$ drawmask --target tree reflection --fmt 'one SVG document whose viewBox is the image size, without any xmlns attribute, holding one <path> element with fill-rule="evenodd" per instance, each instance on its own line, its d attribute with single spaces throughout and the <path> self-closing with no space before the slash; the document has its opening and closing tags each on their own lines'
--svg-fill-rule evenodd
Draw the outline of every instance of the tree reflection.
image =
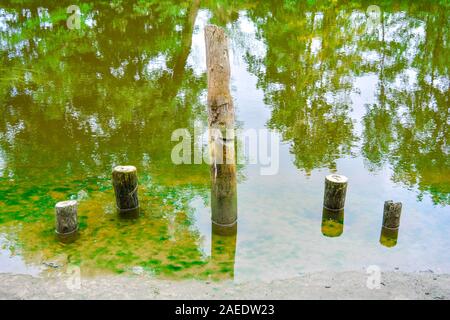
<svg viewBox="0 0 450 320">
<path fill-rule="evenodd" d="M 381 28 L 382 32 L 380 39 L 371 39 L 371 48 L 377 52 L 379 58 L 372 62 L 380 68 L 377 72 L 379 80 L 376 105 L 368 106 L 364 121 L 364 142 L 362 147 L 363 153 L 371 166 L 381 167 L 384 162 L 389 162 L 393 168 L 393 180 L 412 188 L 417 186 L 421 198 L 424 193 L 430 193 L 434 203 L 443 205 L 450 204 L 450 185 L 448 179 L 450 175 L 450 162 L 448 141 L 450 136 L 448 125 L 450 119 L 449 114 L 448 45 L 448 33 L 444 8 L 434 5 L 424 12 L 421 8 L 411 7 L 409 14 L 410 19 L 396 19 L 395 13 L 385 13 Z M 389 31 L 389 37 L 385 34 Z"/>
<path fill-rule="evenodd" d="M 248 54 L 248 60 L 251 72 L 258 76 L 258 86 L 265 91 L 265 102 L 272 107 L 272 116 L 268 123 L 269 128 L 280 130 L 285 141 L 291 142 L 291 151 L 295 156 L 295 165 L 309 173 L 314 169 L 322 167 L 335 168 L 335 161 L 342 156 L 350 153 L 351 146 L 355 138 L 352 131 L 353 125 L 348 115 L 349 103 L 346 97 L 352 89 L 352 67 L 358 59 L 357 51 L 352 46 L 352 22 L 349 11 L 343 11 L 331 5 L 321 10 L 316 7 L 309 7 L 304 3 L 291 6 L 262 5 L 250 12 L 258 28 L 260 36 L 264 38 L 267 46 L 267 52 L 265 58 Z M 336 28 L 342 28 L 341 32 L 336 32 Z"/>
<path fill-rule="evenodd" d="M 375 103 L 366 106 L 367 111 L 362 120 L 363 128 L 361 151 L 369 170 L 379 170 L 388 163 L 393 169 L 393 181 L 419 190 L 420 194 L 429 193 L 435 203 L 445 205 L 450 203 L 448 127 L 449 122 L 448 37 L 446 6 L 435 2 L 425 2 L 420 4 L 399 6 L 402 2 L 380 4 L 382 12 L 379 26 L 371 31 L 366 28 L 366 9 L 370 3 L 345 2 L 337 4 L 327 1 L 318 1 L 314 3 L 286 3 L 279 5 L 270 2 L 263 2 L 249 10 L 248 14 L 258 28 L 257 36 L 263 40 L 267 48 L 265 56 L 254 55 L 250 48 L 247 55 L 250 71 L 258 77 L 258 86 L 264 90 L 266 103 L 273 109 L 268 126 L 281 132 L 285 141 L 290 142 L 296 166 L 308 173 L 313 169 L 324 167 L 334 169 L 336 160 L 351 153 L 356 141 L 353 124 L 349 116 L 351 108 L 348 96 L 355 88 L 355 80 L 358 76 L 375 74 L 378 79 Z"/>
</svg>

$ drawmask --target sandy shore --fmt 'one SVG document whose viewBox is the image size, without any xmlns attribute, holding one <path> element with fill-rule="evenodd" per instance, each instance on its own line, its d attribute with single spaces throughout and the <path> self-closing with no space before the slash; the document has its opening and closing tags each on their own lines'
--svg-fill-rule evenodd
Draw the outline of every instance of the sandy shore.
<svg viewBox="0 0 450 320">
<path fill-rule="evenodd" d="M 77 282 L 70 278 L 60 277 L 39 278 L 25 275 L 0 274 L 0 299 L 450 299 L 450 275 L 440 275 L 429 272 L 412 273 L 394 272 L 381 273 L 381 285 L 379 289 L 368 289 L 366 282 L 368 275 L 362 272 L 347 272 L 331 273 L 327 272 L 307 274 L 291 279 L 269 282 L 252 282 L 236 284 L 230 281 L 220 282 L 180 281 L 167 281 L 152 279 L 145 276 L 111 276 L 88 278 Z"/>
</svg>

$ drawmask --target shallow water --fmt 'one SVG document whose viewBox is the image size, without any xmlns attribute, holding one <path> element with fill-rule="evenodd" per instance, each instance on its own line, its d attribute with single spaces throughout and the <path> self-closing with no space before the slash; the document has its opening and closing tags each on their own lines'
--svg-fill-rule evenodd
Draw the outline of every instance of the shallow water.
<svg viewBox="0 0 450 320">
<path fill-rule="evenodd" d="M 81 5 L 81 30 L 69 30 L 66 25 L 65 3 L 25 1 L 21 4 L 0 4 L 0 272 L 43 274 L 65 270 L 66 266 L 78 266 L 83 276 L 113 273 L 145 273 L 159 278 L 220 280 L 281 279 L 312 271 L 360 270 L 374 264 L 386 270 L 450 272 L 450 173 L 448 4 L 437 1 L 410 3 L 401 1 L 381 5 L 380 22 L 369 26 L 366 10 L 371 3 L 312 1 L 302 4 L 265 2 L 166 2 L 150 5 L 145 2 Z M 171 133 L 178 128 L 192 129 L 207 123 L 205 62 L 203 28 L 208 22 L 224 26 L 229 34 L 232 86 L 237 124 L 241 129 L 269 129 L 281 139 L 277 174 L 262 176 L 260 164 L 239 164 L 237 189 L 238 217 L 237 234 L 224 237 L 211 232 L 211 182 L 209 165 L 173 165 Z M 137 220 L 121 219 L 116 213 L 110 176 L 113 166 L 130 163 L 138 168 L 141 215 Z M 324 177 L 334 171 L 349 177 L 345 214 L 338 221 L 322 220 Z M 79 237 L 74 243 L 62 244 L 54 238 L 54 204 L 70 198 L 79 200 Z M 402 201 L 403 209 L 398 239 L 380 237 L 384 200 Z M 244 150 L 238 144 L 237 156 L 244 157 Z"/>
</svg>

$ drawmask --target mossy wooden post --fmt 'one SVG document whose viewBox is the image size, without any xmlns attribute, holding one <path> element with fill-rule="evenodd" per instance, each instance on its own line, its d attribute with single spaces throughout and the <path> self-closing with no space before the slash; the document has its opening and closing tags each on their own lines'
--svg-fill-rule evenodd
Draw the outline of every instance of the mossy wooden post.
<svg viewBox="0 0 450 320">
<path fill-rule="evenodd" d="M 398 202 L 399 203 L 395 203 L 391 200 L 387 201 L 386 200 L 384 204 L 383 219 L 383 227 L 389 228 L 392 229 L 398 229 L 400 224 L 400 220 L 402 207 L 402 203 Z"/>
<path fill-rule="evenodd" d="M 325 181 L 324 202 L 323 206 L 330 211 L 339 211 L 344 209 L 348 179 L 348 178 L 342 175 L 334 174 L 326 176 Z"/>
<path fill-rule="evenodd" d="M 213 25 L 209 25 L 205 27 L 205 36 L 206 58 L 208 85 L 208 95 L 207 99 L 208 109 L 208 121 L 210 132 L 209 141 L 211 160 L 211 179 L 212 183 L 211 192 L 212 223 L 222 227 L 228 227 L 233 228 L 237 221 L 236 165 L 235 163 L 234 126 L 234 122 L 235 114 L 233 102 L 230 92 L 230 68 L 228 48 L 228 38 L 223 29 Z"/>
<path fill-rule="evenodd" d="M 394 247 L 397 243 L 402 207 L 402 202 L 395 203 L 391 200 L 385 201 L 384 206 L 382 228 L 380 238 L 380 243 L 387 247 Z"/>
<path fill-rule="evenodd" d="M 119 214 L 129 216 L 135 216 L 139 214 L 138 186 L 138 182 L 137 171 L 136 167 L 132 166 L 118 166 L 113 169 L 112 178 L 116 201 L 117 211 L 118 209 Z"/>
<path fill-rule="evenodd" d="M 64 241 L 74 239 L 78 229 L 78 224 L 77 209 L 78 205 L 77 201 L 73 200 L 58 202 L 55 207 L 56 221 L 56 227 L 55 231 L 59 240 Z"/>
</svg>

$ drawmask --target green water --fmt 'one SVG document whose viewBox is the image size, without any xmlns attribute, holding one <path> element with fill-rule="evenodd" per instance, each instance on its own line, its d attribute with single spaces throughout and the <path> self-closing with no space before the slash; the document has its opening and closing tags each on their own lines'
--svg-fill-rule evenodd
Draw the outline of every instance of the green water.
<svg viewBox="0 0 450 320">
<path fill-rule="evenodd" d="M 79 266 L 82 275 L 144 273 L 158 278 L 185 279 L 281 279 L 312 271 L 365 270 L 370 264 L 389 270 L 450 272 L 450 224 L 449 1 L 301 1 L 126 1 L 98 2 L 14 0 L 0 3 L 0 272 L 43 274 L 59 271 L 69 265 Z M 232 89 L 238 127 L 256 129 L 267 128 L 281 137 L 279 173 L 262 177 L 259 165 L 247 164 L 238 167 L 238 226 L 236 235 L 221 236 L 211 232 L 210 170 L 208 165 L 174 165 L 171 160 L 173 130 L 207 124 L 205 59 L 203 29 L 208 22 L 225 27 L 230 38 Z M 138 168 L 141 215 L 137 220 L 124 220 L 117 216 L 110 177 L 113 166 L 130 163 Z M 345 215 L 334 220 L 322 219 L 323 179 L 332 171 L 349 177 Z M 79 237 L 73 244 L 58 243 L 54 234 L 54 203 L 68 199 L 79 199 Z M 398 238 L 381 233 L 383 202 L 390 199 L 404 203 Z M 68 30 L 66 7 L 77 2 L 82 11 L 81 30 Z M 375 28 L 368 28 L 366 9 L 376 3 L 383 12 Z"/>
</svg>

